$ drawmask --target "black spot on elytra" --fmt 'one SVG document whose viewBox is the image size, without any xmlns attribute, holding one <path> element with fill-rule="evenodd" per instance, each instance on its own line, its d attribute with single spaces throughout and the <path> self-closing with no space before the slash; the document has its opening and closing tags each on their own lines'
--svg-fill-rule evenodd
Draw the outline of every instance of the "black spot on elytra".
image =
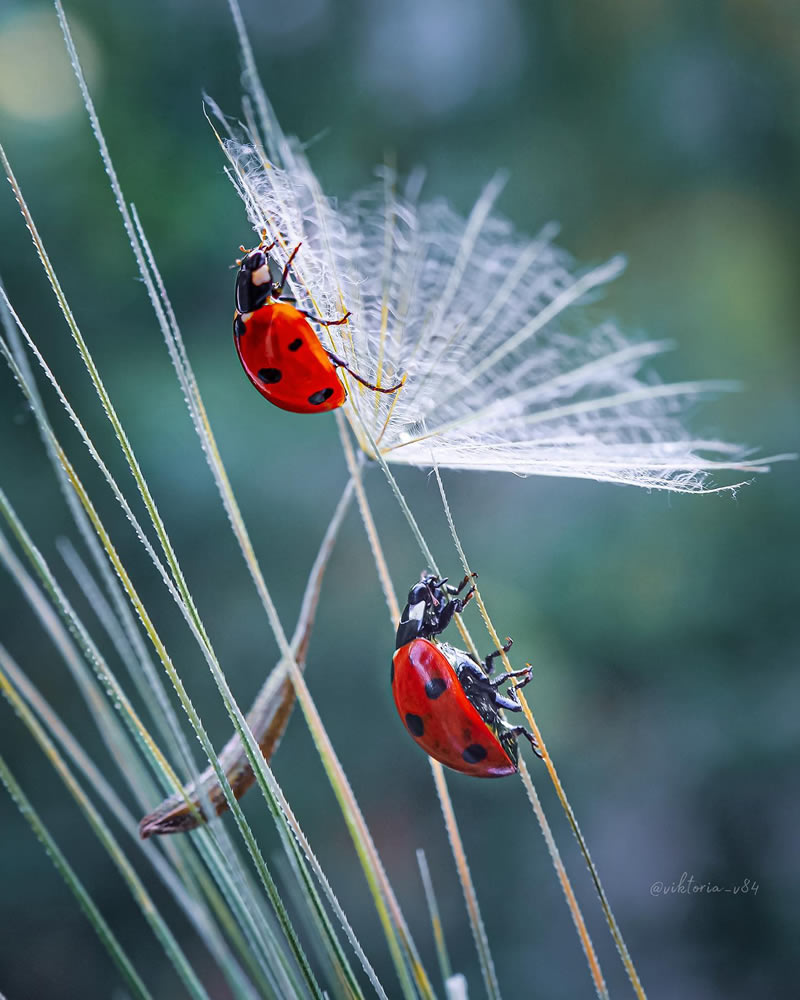
<svg viewBox="0 0 800 1000">
<path fill-rule="evenodd" d="M 302 345 L 302 341 L 299 337 L 291 342 L 288 346 L 288 350 L 294 352 L 298 350 Z"/>
<path fill-rule="evenodd" d="M 234 332 L 237 337 L 240 337 L 244 335 L 246 331 L 246 326 L 241 316 L 237 314 L 234 321 Z"/>
<path fill-rule="evenodd" d="M 462 756 L 465 762 L 472 764 L 477 763 L 484 759 L 487 755 L 487 750 L 481 745 L 475 743 L 470 745 L 463 751 Z"/>
<path fill-rule="evenodd" d="M 421 738 L 424 732 L 424 724 L 422 719 L 417 715 L 408 712 L 405 717 L 407 727 L 414 737 Z"/>
<path fill-rule="evenodd" d="M 425 693 L 428 698 L 432 700 L 436 699 L 445 691 L 447 684 L 443 678 L 437 677 L 429 679 L 425 686 Z"/>
<path fill-rule="evenodd" d="M 334 392 L 333 388 L 328 387 L 311 394 L 308 398 L 308 402 L 312 405 L 320 405 L 332 396 Z"/>
<path fill-rule="evenodd" d="M 282 373 L 279 369 L 273 368 L 264 368 L 259 370 L 258 375 L 259 380 L 267 384 L 273 384 L 279 382 L 282 377 Z"/>
</svg>

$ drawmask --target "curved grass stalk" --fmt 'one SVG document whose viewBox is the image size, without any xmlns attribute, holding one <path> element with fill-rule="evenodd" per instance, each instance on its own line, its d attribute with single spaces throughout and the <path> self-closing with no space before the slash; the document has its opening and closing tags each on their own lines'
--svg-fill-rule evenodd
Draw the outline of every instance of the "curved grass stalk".
<svg viewBox="0 0 800 1000">
<path fill-rule="evenodd" d="M 141 821 L 140 832 L 143 837 L 165 833 L 186 832 L 203 822 L 202 807 L 207 800 L 217 816 L 227 809 L 227 803 L 210 766 L 203 773 L 198 780 L 184 787 L 183 791 L 167 800 Z M 269 761 L 284 732 L 295 701 L 295 693 L 284 664 L 281 660 L 269 674 L 247 716 L 247 721 L 265 759 Z M 304 670 L 307 653 L 325 570 L 352 497 L 353 485 L 351 479 L 345 488 L 324 537 L 307 582 L 300 613 L 291 644 L 299 668 Z M 236 798 L 240 798 L 256 779 L 238 736 L 233 735 L 219 755 Z M 207 790 L 205 795 L 199 795 L 198 786 Z"/>
<path fill-rule="evenodd" d="M 6 765 L 4 759 L 0 755 L 0 779 L 22 815 L 27 821 L 56 868 L 77 900 L 134 996 L 142 1000 L 154 1000 L 83 884 L 70 865 Z"/>
<path fill-rule="evenodd" d="M 587 846 L 534 717 L 521 690 L 516 690 L 516 694 L 522 706 L 527 721 L 543 756 L 543 760 L 595 886 L 606 921 L 634 990 L 639 1000 L 646 1000 L 644 990 L 613 913 Z M 598 961 L 573 892 L 567 890 L 568 879 L 562 864 L 557 864 L 556 869 L 567 899 L 599 996 L 608 996 Z M 438 468 L 435 464 L 434 469 L 450 531 L 465 573 L 470 573 L 469 564 L 457 533 Z M 480 590 L 476 587 L 475 596 L 482 618 L 492 640 L 500 650 L 505 668 L 509 671 L 513 669 L 487 611 Z M 542 827 L 550 851 L 552 858 L 555 843 L 547 825 Z M 540 811 L 536 807 L 538 797 L 530 799 L 541 825 Z M 531 780 L 529 794 L 535 794 Z"/>
<path fill-rule="evenodd" d="M 279 909 L 277 891 L 251 832 L 238 805 L 194 709 L 163 645 L 78 477 L 57 441 L 53 438 L 55 449 L 111 560 L 169 675 L 183 706 L 224 790 L 229 807 L 234 813 L 249 850 L 286 934 L 291 927 L 285 913 Z M 385 995 L 377 979 L 288 804 L 259 752 L 240 710 L 236 704 L 218 665 L 207 655 L 227 708 L 265 794 L 272 795 L 267 799 L 282 835 L 284 817 L 298 843 L 289 836 L 287 849 L 295 850 L 298 857 L 307 857 L 334 910 L 341 922 L 367 974 L 381 997 Z M 174 587 L 112 478 L 106 475 L 177 604 L 182 607 Z M 56 387 L 62 400 L 85 437 L 94 457 L 96 453 L 48 369 L 44 366 L 48 376 Z M 180 785 L 173 776 L 173 789 L 180 789 Z M 45 364 L 37 351 L 40 363 Z M 96 460 L 104 468 L 97 455 Z M 34 352 L 36 347 L 29 341 Z"/>
<path fill-rule="evenodd" d="M 478 901 L 446 783 L 442 765 L 432 758 L 428 758 L 440 803 L 451 848 L 464 895 L 473 936 L 487 993 L 492 998 L 499 998 L 500 993 L 490 948 L 481 916 Z M 359 507 L 389 611 L 391 629 L 396 628 L 401 612 L 394 591 L 383 551 L 366 496 L 352 446 L 345 429 L 344 422 L 337 413 L 341 440 L 347 463 L 355 482 Z M 432 556 L 429 552 L 431 570 L 437 573 Z"/>
<path fill-rule="evenodd" d="M 17 693 L 0 665 L 0 690 L 43 751 L 83 813 L 126 884 L 190 994 L 198 1000 L 211 1000 L 130 862 L 97 810 L 85 794 L 68 766 L 33 714 Z"/>
</svg>

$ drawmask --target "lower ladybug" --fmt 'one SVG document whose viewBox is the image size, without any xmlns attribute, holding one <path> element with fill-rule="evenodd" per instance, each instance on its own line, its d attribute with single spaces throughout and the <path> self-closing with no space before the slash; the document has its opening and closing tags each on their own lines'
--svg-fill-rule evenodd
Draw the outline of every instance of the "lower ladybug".
<svg viewBox="0 0 800 1000">
<path fill-rule="evenodd" d="M 345 324 L 350 313 L 337 320 L 325 320 L 298 309 L 290 296 L 283 294 L 291 266 L 301 245 L 295 247 L 277 281 L 273 273 L 274 261 L 268 255 L 275 245 L 262 242 L 258 247 L 247 252 L 240 262 L 235 289 L 236 305 L 233 326 L 235 344 L 240 361 L 250 381 L 263 396 L 279 408 L 298 413 L 330 411 L 343 405 L 347 397 L 346 389 L 336 373 L 338 367 L 345 368 L 356 380 L 376 392 L 393 393 L 401 387 L 402 381 L 392 387 L 380 387 L 369 382 L 352 370 L 345 361 L 324 347 L 309 323 L 309 319 L 326 327 Z"/>
<path fill-rule="evenodd" d="M 478 777 L 502 777 L 518 771 L 518 736 L 526 736 L 537 756 L 541 756 L 534 736 L 522 726 L 512 726 L 504 721 L 500 710 L 521 711 L 522 707 L 514 692 L 531 681 L 531 667 L 492 677 L 494 659 L 501 654 L 500 650 L 490 653 L 482 662 L 454 646 L 434 640 L 463 609 L 473 595 L 475 588 L 471 587 L 462 600 L 458 596 L 472 579 L 468 576 L 456 587 L 426 572 L 411 590 L 398 627 L 391 674 L 392 691 L 398 712 L 406 727 L 419 745 L 427 754 L 452 769 Z M 497 690 L 503 683 L 520 678 L 504 695 Z M 506 653 L 513 643 L 509 638 L 501 651 Z"/>
</svg>

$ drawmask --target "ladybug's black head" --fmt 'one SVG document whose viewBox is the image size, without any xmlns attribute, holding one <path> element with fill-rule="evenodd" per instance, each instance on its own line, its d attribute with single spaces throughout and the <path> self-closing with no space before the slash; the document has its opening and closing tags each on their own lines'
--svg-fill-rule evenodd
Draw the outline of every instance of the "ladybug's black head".
<svg viewBox="0 0 800 1000">
<path fill-rule="evenodd" d="M 440 632 L 440 616 L 449 599 L 444 587 L 446 581 L 425 572 L 419 582 L 412 587 L 408 594 L 408 600 L 401 617 L 396 636 L 396 649 L 417 638 L 428 638 Z"/>
<path fill-rule="evenodd" d="M 269 257 L 263 248 L 259 247 L 248 252 L 241 261 L 237 275 L 235 292 L 236 302 L 236 308 L 239 313 L 245 314 L 255 311 L 266 303 L 273 293 L 273 280 Z"/>
</svg>

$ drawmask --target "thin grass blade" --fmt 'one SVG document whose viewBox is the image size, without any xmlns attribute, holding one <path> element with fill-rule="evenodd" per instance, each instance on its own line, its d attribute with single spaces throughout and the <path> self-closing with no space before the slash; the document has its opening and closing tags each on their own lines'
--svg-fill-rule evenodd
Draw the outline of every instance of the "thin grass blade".
<svg viewBox="0 0 800 1000">
<path fill-rule="evenodd" d="M 22 815 L 30 825 L 34 833 L 80 905 L 134 996 L 142 1000 L 154 1000 L 134 968 L 130 960 L 98 909 L 85 887 L 68 862 L 55 841 L 16 781 L 0 755 L 0 778 Z"/>
</svg>

